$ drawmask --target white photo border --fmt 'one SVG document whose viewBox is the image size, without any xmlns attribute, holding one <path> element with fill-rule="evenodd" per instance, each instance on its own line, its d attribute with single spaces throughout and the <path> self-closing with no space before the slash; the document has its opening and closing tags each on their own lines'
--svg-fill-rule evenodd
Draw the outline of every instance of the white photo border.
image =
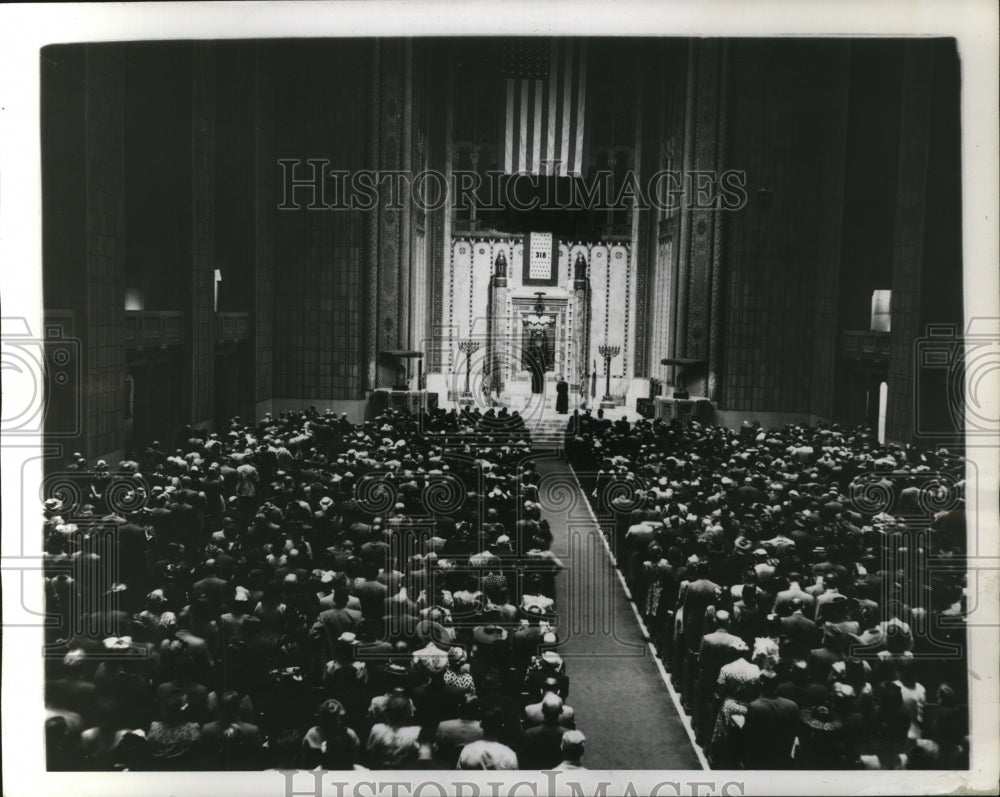
<svg viewBox="0 0 1000 797">
<path fill-rule="evenodd" d="M 998 11 L 991 0 L 899 0 L 822 2 L 715 0 L 593 2 L 589 0 L 353 1 L 323 2 L 214 2 L 196 3 L 8 4 L 0 7 L 0 273 L 4 315 L 25 316 L 32 330 L 42 328 L 41 194 L 39 125 L 40 49 L 47 44 L 90 41 L 459 35 L 800 36 L 956 36 L 962 72 L 963 249 L 965 318 L 1000 319 L 1000 253 L 998 249 Z M 967 772 L 615 772 L 591 770 L 557 778 L 530 773 L 367 772 L 349 780 L 344 773 L 325 773 L 318 791 L 312 774 L 252 773 L 46 773 L 42 727 L 42 668 L 36 654 L 42 643 L 41 629 L 15 625 L 25 606 L 41 606 L 42 582 L 39 551 L 22 549 L 21 538 L 33 539 L 34 527 L 24 528 L 23 497 L 36 495 L 41 478 L 41 438 L 20 438 L 2 444 L 3 683 L 2 688 L 3 793 L 12 795 L 304 794 L 363 795 L 392 794 L 392 783 L 400 795 L 453 793 L 495 795 L 571 793 L 570 780 L 585 793 L 626 794 L 872 794 L 997 793 L 1000 761 L 998 694 L 1000 535 L 997 522 L 998 446 L 967 449 L 982 491 L 968 496 L 969 515 L 985 522 L 969 531 L 992 548 L 980 551 L 978 626 L 969 629 L 971 769 Z M 995 418 L 1000 373 L 991 385 Z"/>
</svg>

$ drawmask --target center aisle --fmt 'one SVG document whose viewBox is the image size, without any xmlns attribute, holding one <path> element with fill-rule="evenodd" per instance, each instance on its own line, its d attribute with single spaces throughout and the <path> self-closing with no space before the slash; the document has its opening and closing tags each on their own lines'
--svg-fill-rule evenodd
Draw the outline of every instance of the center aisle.
<svg viewBox="0 0 1000 797">
<path fill-rule="evenodd" d="M 559 629 L 560 649 L 571 682 L 567 703 L 576 710 L 577 726 L 588 738 L 583 764 L 590 769 L 661 769 L 702 770 L 700 763 L 649 648 L 642 637 L 638 622 L 604 544 L 600 531 L 569 465 L 557 456 L 540 455 L 536 461 L 540 478 L 539 493 L 542 515 L 547 518 L 554 536 L 552 550 L 568 568 L 557 580 L 556 606 L 560 609 Z"/>
</svg>

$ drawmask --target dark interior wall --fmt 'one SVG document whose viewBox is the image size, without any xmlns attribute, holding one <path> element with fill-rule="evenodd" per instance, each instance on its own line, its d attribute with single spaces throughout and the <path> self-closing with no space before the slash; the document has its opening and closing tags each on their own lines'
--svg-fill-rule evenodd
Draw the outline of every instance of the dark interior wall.
<svg viewBox="0 0 1000 797">
<path fill-rule="evenodd" d="M 348 40 L 336 42 L 273 42 L 261 46 L 261 68 L 268 73 L 266 101 L 274 111 L 266 122 L 272 126 L 270 148 L 264 162 L 271 168 L 270 199 L 262 197 L 273 224 L 274 279 L 272 284 L 274 336 L 273 396 L 287 398 L 359 399 L 361 383 L 361 339 L 363 332 L 363 258 L 367 240 L 365 211 L 308 209 L 308 197 L 299 193 L 300 209 L 281 210 L 284 173 L 278 167 L 278 159 L 328 159 L 331 169 L 353 171 L 366 167 L 369 116 L 368 89 L 371 42 Z"/>
<path fill-rule="evenodd" d="M 956 324 L 963 316 L 963 295 L 962 196 L 960 67 L 955 40 L 941 39 L 934 42 L 934 67 L 931 113 L 928 133 L 930 157 L 928 161 L 927 220 L 924 243 L 926 265 L 924 269 L 921 314 L 925 324 Z"/>
<path fill-rule="evenodd" d="M 274 166 L 268 161 L 273 150 L 274 132 L 272 123 L 275 94 L 273 88 L 274 78 L 263 62 L 272 44 L 258 41 L 253 44 L 253 65 L 244 75 L 253 84 L 253 154 L 249 166 L 253 175 L 253 303 L 251 307 L 251 325 L 253 370 L 252 410 L 273 398 L 274 360 L 274 309 L 273 294 L 275 275 L 274 240 L 275 215 L 269 198 L 273 195 Z"/>
<path fill-rule="evenodd" d="M 953 359 L 947 367 L 926 361 L 922 354 L 933 326 L 952 330 L 935 346 L 953 354 L 963 333 L 962 279 L 960 131 L 960 72 L 958 54 L 953 40 L 941 39 L 906 42 L 901 87 L 902 94 L 898 184 L 899 207 L 894 226 L 891 352 L 888 374 L 887 436 L 898 441 L 954 445 L 961 442 L 963 423 L 962 361 Z"/>
<path fill-rule="evenodd" d="M 872 291 L 879 289 L 890 289 L 892 279 L 893 231 L 899 161 L 900 87 L 902 78 L 903 46 L 901 41 L 859 40 L 851 43 L 850 94 L 848 113 L 848 145 L 846 162 L 842 276 L 839 301 L 839 321 L 842 329 L 862 330 L 869 329 Z"/>
<path fill-rule="evenodd" d="M 46 274 L 52 276 L 42 281 L 46 309 L 70 309 L 85 292 L 86 270 L 81 248 L 86 232 L 86 168 L 83 130 L 84 118 L 84 51 L 82 47 L 50 46 L 41 51 L 41 139 L 45 156 L 42 160 L 42 216 L 43 252 Z"/>
<path fill-rule="evenodd" d="M 46 428 L 76 435 L 66 438 L 66 446 L 93 452 L 119 451 L 123 440 L 124 348 L 120 343 L 124 321 L 123 129 L 123 68 L 121 47 L 117 45 L 48 46 L 41 53 L 42 96 L 40 133 L 43 155 L 43 291 L 47 315 L 59 324 L 69 324 L 63 331 L 80 342 L 71 365 L 72 394 L 54 389 L 48 394 L 52 402 Z M 69 311 L 72 321 L 60 312 L 56 318 L 50 311 Z"/>
<path fill-rule="evenodd" d="M 836 383 L 836 368 L 839 358 L 839 288 L 842 279 L 843 259 L 842 236 L 845 222 L 846 168 L 850 87 L 850 42 L 827 40 L 815 42 L 826 67 L 818 72 L 819 89 L 825 98 L 822 121 L 828 135 L 820 148 L 817 181 L 817 203 L 819 214 L 819 226 L 816 242 L 814 316 L 811 362 L 811 387 L 810 414 L 823 418 L 832 418 Z"/>
<path fill-rule="evenodd" d="M 960 69 L 954 40 L 942 39 L 934 43 L 934 70 L 930 121 L 928 133 L 929 143 L 927 202 L 927 222 L 924 232 L 924 260 L 920 309 L 921 323 L 918 341 L 929 333 L 933 326 L 948 326 L 954 329 L 957 338 L 965 332 L 963 300 L 963 271 L 961 169 L 960 144 L 961 136 Z M 965 376 L 962 362 L 945 371 L 923 368 L 915 376 L 917 399 L 915 405 L 914 438 L 926 443 L 925 431 L 932 433 L 929 439 L 952 445 L 960 440 L 966 411 L 962 384 Z M 979 432 L 975 409 L 971 414 L 970 429 Z M 914 363 L 919 363 L 917 350 L 921 343 L 914 342 Z"/>
<path fill-rule="evenodd" d="M 255 224 L 255 157 L 256 138 L 255 119 L 256 64 L 254 42 L 216 42 L 216 89 L 215 194 L 218 209 L 215 226 L 215 254 L 217 266 L 223 273 L 219 295 L 219 311 L 243 312 L 252 310 L 254 302 Z"/>
<path fill-rule="evenodd" d="M 850 50 L 847 150 L 844 170 L 845 192 L 841 266 L 837 302 L 837 330 L 869 330 L 871 321 L 871 300 L 873 291 L 892 288 L 893 250 L 899 162 L 901 86 L 904 48 L 902 40 L 852 40 Z M 832 417 L 851 425 L 877 422 L 878 386 L 886 377 L 885 363 L 860 363 L 852 358 L 838 357 L 835 362 Z"/>
<path fill-rule="evenodd" d="M 741 41 L 729 43 L 727 141 L 725 167 L 746 172 L 748 203 L 743 209 L 721 214 L 724 227 L 723 302 L 723 354 L 721 406 L 725 409 L 801 413 L 812 412 L 811 386 L 817 273 L 822 259 L 819 244 L 824 225 L 835 223 L 828 206 L 830 172 L 824 159 L 837 127 L 831 116 L 830 52 L 805 40 Z"/>
<path fill-rule="evenodd" d="M 140 290 L 145 310 L 177 310 L 189 303 L 190 282 L 188 276 L 192 253 L 192 152 L 193 140 L 192 109 L 192 61 L 190 44 L 173 42 L 153 43 L 144 42 L 124 44 L 125 74 L 125 110 L 124 114 L 127 278 L 130 287 Z"/>
</svg>

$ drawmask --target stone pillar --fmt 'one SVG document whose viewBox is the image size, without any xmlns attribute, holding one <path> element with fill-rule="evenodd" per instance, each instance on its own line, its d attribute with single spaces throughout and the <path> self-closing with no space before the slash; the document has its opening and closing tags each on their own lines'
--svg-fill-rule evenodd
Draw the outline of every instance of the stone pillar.
<svg viewBox="0 0 1000 797">
<path fill-rule="evenodd" d="M 488 311 L 488 352 L 485 362 L 490 371 L 490 381 L 487 387 L 487 394 L 491 393 L 501 394 L 505 388 L 503 381 L 503 366 L 507 361 L 507 350 L 509 346 L 508 322 L 506 308 L 508 297 L 508 272 L 509 264 L 502 248 L 496 256 L 493 274 L 490 284 L 490 295 Z"/>
<path fill-rule="evenodd" d="M 378 206 L 369 213 L 367 288 L 367 369 L 366 390 L 391 383 L 395 374 L 379 372 L 378 351 L 408 346 L 410 241 L 410 195 L 398 196 L 394 193 L 407 185 L 390 178 L 389 184 L 382 182 Z M 412 131 L 407 124 L 412 112 L 412 77 L 411 70 L 412 46 L 401 39 L 377 39 L 373 45 L 373 62 L 370 77 L 370 135 L 369 168 L 393 173 L 409 169 Z"/>
<path fill-rule="evenodd" d="M 688 387 L 691 392 L 717 399 L 718 387 L 716 379 L 719 357 L 720 298 L 722 235 L 722 218 L 713 195 L 712 176 L 722 173 L 726 138 L 726 43 L 719 40 L 701 40 L 692 44 L 692 56 L 689 61 L 689 138 L 686 160 L 695 179 L 705 183 L 693 185 L 682 233 L 687 232 L 682 259 L 685 273 L 678 288 L 682 295 L 678 320 L 682 327 L 678 342 L 679 356 L 699 359 L 706 363 L 706 367 L 697 371 L 703 376 Z"/>
<path fill-rule="evenodd" d="M 587 263 L 582 251 L 578 251 L 573 265 L 574 275 L 571 303 L 575 325 L 575 355 L 567 380 L 573 389 L 579 390 L 581 381 L 589 374 L 590 352 L 590 287 L 587 272 Z"/>
</svg>

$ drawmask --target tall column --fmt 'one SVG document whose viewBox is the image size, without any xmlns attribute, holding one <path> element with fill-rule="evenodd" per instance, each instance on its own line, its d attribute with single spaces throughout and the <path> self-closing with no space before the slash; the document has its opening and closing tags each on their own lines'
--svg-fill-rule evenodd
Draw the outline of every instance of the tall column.
<svg viewBox="0 0 1000 797">
<path fill-rule="evenodd" d="M 587 263 L 583 253 L 578 251 L 573 266 L 574 272 L 573 289 L 571 298 L 573 314 L 575 321 L 575 359 L 570 365 L 571 370 L 567 377 L 570 384 L 579 386 L 582 379 L 589 373 L 590 353 L 590 288 L 587 272 Z"/>
<path fill-rule="evenodd" d="M 394 373 L 379 374 L 378 355 L 379 350 L 403 348 L 408 345 L 408 302 L 410 258 L 409 232 L 411 203 L 408 191 L 402 196 L 397 195 L 397 188 L 408 189 L 407 181 L 391 179 L 382 181 L 378 205 L 370 214 L 368 251 L 367 364 L 367 390 L 377 387 L 382 380 L 388 385 L 394 377 Z M 386 173 L 405 171 L 411 163 L 410 146 L 412 131 L 407 123 L 412 115 L 411 45 L 402 39 L 374 41 L 370 89 L 371 106 L 369 168 Z"/>
<path fill-rule="evenodd" d="M 718 366 L 720 308 L 720 260 L 722 248 L 722 216 L 713 200 L 713 176 L 721 173 L 724 168 L 726 109 L 726 43 L 718 40 L 704 40 L 692 43 L 693 55 L 688 64 L 692 72 L 688 86 L 689 100 L 693 99 L 689 112 L 691 139 L 688 144 L 694 180 L 704 180 L 704 185 L 694 184 L 688 202 L 685 249 L 682 257 L 686 263 L 685 283 L 678 287 L 686 297 L 679 321 L 683 328 L 680 356 L 699 359 L 705 362 L 704 378 L 690 386 L 691 392 L 717 399 L 716 371 Z"/>
<path fill-rule="evenodd" d="M 488 354 L 485 361 L 490 369 L 490 381 L 487 392 L 495 391 L 498 395 L 504 390 L 503 377 L 503 364 L 507 361 L 508 331 L 506 308 L 508 297 L 508 271 L 509 265 L 504 251 L 500 250 L 496 256 L 494 270 L 490 285 L 488 337 Z"/>
</svg>

